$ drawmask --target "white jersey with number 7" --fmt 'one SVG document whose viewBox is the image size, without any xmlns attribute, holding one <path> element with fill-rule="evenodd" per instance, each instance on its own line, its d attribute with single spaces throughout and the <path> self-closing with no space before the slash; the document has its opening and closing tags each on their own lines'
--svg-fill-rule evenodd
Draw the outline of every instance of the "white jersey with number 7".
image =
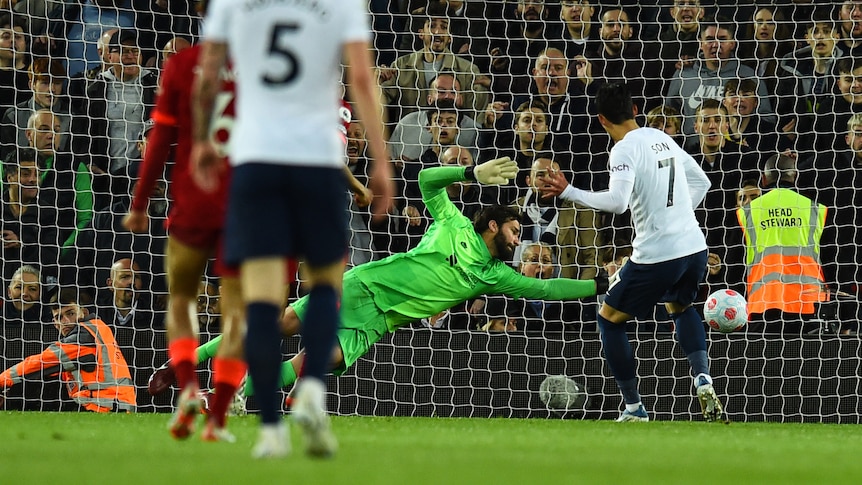
<svg viewBox="0 0 862 485">
<path fill-rule="evenodd" d="M 611 148 L 609 165 L 610 179 L 628 180 L 634 185 L 629 203 L 635 232 L 632 260 L 638 263 L 648 264 L 671 260 L 698 252 L 707 248 L 704 235 L 695 216 L 693 202 L 689 183 L 695 176 L 697 184 L 703 184 L 705 175 L 695 160 L 664 132 L 651 128 L 640 128 L 629 132 Z"/>
</svg>

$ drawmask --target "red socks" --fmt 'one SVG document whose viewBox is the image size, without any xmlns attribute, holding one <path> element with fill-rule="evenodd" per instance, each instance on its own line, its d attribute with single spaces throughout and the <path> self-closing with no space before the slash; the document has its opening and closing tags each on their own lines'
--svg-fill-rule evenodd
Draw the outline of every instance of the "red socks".
<svg viewBox="0 0 862 485">
<path fill-rule="evenodd" d="M 209 414 L 216 422 L 219 427 L 224 427 L 226 422 L 226 414 L 232 400 L 237 389 L 245 375 L 247 368 L 245 361 L 239 359 L 221 358 L 216 357 L 213 362 L 213 366 L 215 386 L 215 391 L 214 402 L 210 404 Z"/>
<path fill-rule="evenodd" d="M 173 339 L 169 344 L 169 356 L 171 360 L 171 365 L 174 370 L 179 388 L 183 389 L 189 385 L 198 385 L 196 373 L 196 349 L 198 345 L 197 339 L 190 337 L 186 338 Z"/>
</svg>

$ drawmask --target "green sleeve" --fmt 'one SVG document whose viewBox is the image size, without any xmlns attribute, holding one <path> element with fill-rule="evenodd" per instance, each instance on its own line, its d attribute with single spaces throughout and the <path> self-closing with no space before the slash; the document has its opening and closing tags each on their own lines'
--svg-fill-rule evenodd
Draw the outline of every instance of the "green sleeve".
<svg viewBox="0 0 862 485">
<path fill-rule="evenodd" d="M 583 280 L 564 278 L 556 278 L 545 280 L 527 277 L 522 275 L 501 263 L 498 267 L 498 283 L 495 288 L 496 292 L 512 297 L 517 298 L 552 300 L 572 300 L 596 295 L 596 285 L 594 280 Z"/>
<path fill-rule="evenodd" d="M 429 212 L 435 221 L 444 221 L 453 217 L 462 217 L 461 213 L 448 196 L 445 189 L 450 184 L 466 180 L 464 176 L 466 167 L 435 167 L 422 170 L 419 174 L 419 184 L 423 199 Z"/>
<path fill-rule="evenodd" d="M 85 228 L 91 221 L 93 217 L 93 205 L 92 174 L 86 164 L 81 163 L 78 167 L 75 179 L 75 203 L 77 211 L 77 229 Z"/>
</svg>

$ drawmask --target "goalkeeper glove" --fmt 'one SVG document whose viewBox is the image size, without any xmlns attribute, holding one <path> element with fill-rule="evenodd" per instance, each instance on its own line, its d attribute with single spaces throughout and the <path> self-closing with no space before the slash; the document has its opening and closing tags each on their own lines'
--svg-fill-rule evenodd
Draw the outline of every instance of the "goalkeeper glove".
<svg viewBox="0 0 862 485">
<path fill-rule="evenodd" d="M 477 182 L 486 185 L 499 185 L 508 184 L 510 179 L 514 178 L 518 172 L 518 164 L 509 157 L 503 157 L 488 161 L 477 166 L 473 169 L 473 174 Z"/>
</svg>

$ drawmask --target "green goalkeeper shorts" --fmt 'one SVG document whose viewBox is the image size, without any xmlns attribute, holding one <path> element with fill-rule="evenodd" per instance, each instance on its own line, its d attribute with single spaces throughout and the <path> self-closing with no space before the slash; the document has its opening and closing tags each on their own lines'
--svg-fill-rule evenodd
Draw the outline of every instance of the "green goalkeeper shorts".
<svg viewBox="0 0 862 485">
<path fill-rule="evenodd" d="M 388 331 L 385 314 L 375 305 L 373 295 L 367 287 L 357 278 L 347 273 L 344 280 L 340 308 L 341 324 L 337 334 L 337 338 L 343 353 L 343 362 L 331 371 L 336 375 L 341 375 L 362 356 L 366 354 L 373 344 L 380 340 Z M 307 311 L 308 298 L 307 294 L 292 305 L 298 317 L 302 322 Z"/>
</svg>

